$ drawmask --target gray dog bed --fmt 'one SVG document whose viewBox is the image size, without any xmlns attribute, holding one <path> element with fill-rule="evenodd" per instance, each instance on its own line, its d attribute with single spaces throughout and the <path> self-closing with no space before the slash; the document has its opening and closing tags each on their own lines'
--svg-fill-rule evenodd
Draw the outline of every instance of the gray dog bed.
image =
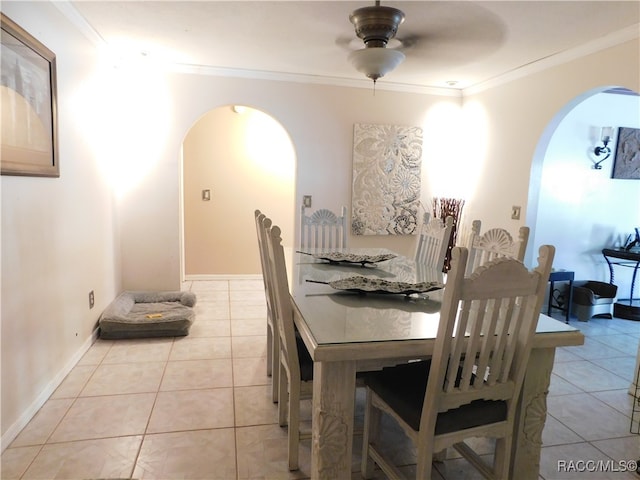
<svg viewBox="0 0 640 480">
<path fill-rule="evenodd" d="M 193 308 L 197 300 L 193 293 L 179 291 L 163 292 L 125 291 L 118 296 L 104 311 L 99 319 L 100 337 L 106 339 L 139 338 L 151 337 L 184 336 L 188 335 L 190 327 L 193 322 L 195 315 Z"/>
</svg>

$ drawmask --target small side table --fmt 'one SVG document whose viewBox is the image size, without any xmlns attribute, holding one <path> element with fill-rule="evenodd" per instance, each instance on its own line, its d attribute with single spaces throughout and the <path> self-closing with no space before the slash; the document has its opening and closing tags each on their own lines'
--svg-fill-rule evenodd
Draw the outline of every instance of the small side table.
<svg viewBox="0 0 640 480">
<path fill-rule="evenodd" d="M 557 271 L 551 271 L 549 278 L 550 286 L 547 315 L 550 315 L 553 308 L 561 310 L 565 312 L 565 323 L 569 323 L 572 301 L 573 290 L 574 272 L 572 271 L 559 270 Z M 554 283 L 557 281 L 566 281 L 569 283 L 568 288 L 568 299 L 566 308 L 553 305 L 552 301 L 553 299 Z"/>
</svg>

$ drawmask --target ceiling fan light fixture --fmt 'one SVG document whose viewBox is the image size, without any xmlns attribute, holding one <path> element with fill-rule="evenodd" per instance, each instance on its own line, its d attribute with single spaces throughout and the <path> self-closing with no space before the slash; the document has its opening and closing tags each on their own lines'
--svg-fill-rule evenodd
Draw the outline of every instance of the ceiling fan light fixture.
<svg viewBox="0 0 640 480">
<path fill-rule="evenodd" d="M 405 55 L 401 52 L 397 50 L 378 47 L 373 47 L 352 51 L 349 56 L 349 60 L 356 69 L 375 82 L 379 78 L 392 71 L 405 59 Z"/>
<path fill-rule="evenodd" d="M 395 37 L 399 26 L 405 19 L 404 13 L 396 8 L 380 6 L 380 1 L 376 0 L 375 5 L 361 8 L 354 10 L 349 17 L 350 22 L 354 25 L 356 34 L 365 43 L 365 48 L 351 52 L 349 59 L 356 69 L 374 81 L 395 69 L 404 59 L 405 55 L 398 50 L 386 48 L 389 41 Z"/>
</svg>

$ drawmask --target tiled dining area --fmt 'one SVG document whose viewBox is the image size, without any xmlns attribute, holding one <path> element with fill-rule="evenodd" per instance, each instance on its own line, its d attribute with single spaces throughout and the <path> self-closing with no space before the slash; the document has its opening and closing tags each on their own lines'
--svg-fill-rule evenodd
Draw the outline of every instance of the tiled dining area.
<svg viewBox="0 0 640 480">
<path fill-rule="evenodd" d="M 0 479 L 24 479 L 254 479 L 310 478 L 310 440 L 300 442 L 300 471 L 287 471 L 287 431 L 277 425 L 277 407 L 271 400 L 271 379 L 266 376 L 266 306 L 262 280 L 187 281 L 182 288 L 197 293 L 196 320 L 188 337 L 140 340 L 97 340 L 29 424 L 2 454 Z M 632 379 L 640 334 L 640 323 L 621 319 L 592 318 L 589 322 L 570 322 L 585 333 L 585 345 L 557 349 L 548 401 L 548 412 L 544 432 L 540 475 L 541 479 L 639 479 L 639 475 L 623 472 L 583 471 L 579 462 L 636 460 L 640 458 L 640 436 L 629 432 L 633 398 L 626 392 Z M 472 479 L 481 477 L 465 461 L 454 457 L 433 466 L 433 479 Z M 399 432 L 388 441 L 398 463 L 410 473 L 413 453 Z M 353 478 L 360 478 L 360 436 L 355 435 L 353 453 Z M 356 430 L 361 423 L 363 394 L 358 394 Z M 309 430 L 310 404 L 307 400 L 301 410 Z M 562 312 L 553 316 L 563 320 Z"/>
</svg>

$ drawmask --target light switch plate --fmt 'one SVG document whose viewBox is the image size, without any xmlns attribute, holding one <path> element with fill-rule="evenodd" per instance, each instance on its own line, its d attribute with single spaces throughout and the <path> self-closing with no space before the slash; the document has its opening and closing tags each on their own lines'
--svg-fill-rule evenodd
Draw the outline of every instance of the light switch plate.
<svg viewBox="0 0 640 480">
<path fill-rule="evenodd" d="M 304 195 L 303 198 L 303 206 L 306 208 L 311 208 L 312 202 L 312 196 L 310 195 Z"/>
</svg>

